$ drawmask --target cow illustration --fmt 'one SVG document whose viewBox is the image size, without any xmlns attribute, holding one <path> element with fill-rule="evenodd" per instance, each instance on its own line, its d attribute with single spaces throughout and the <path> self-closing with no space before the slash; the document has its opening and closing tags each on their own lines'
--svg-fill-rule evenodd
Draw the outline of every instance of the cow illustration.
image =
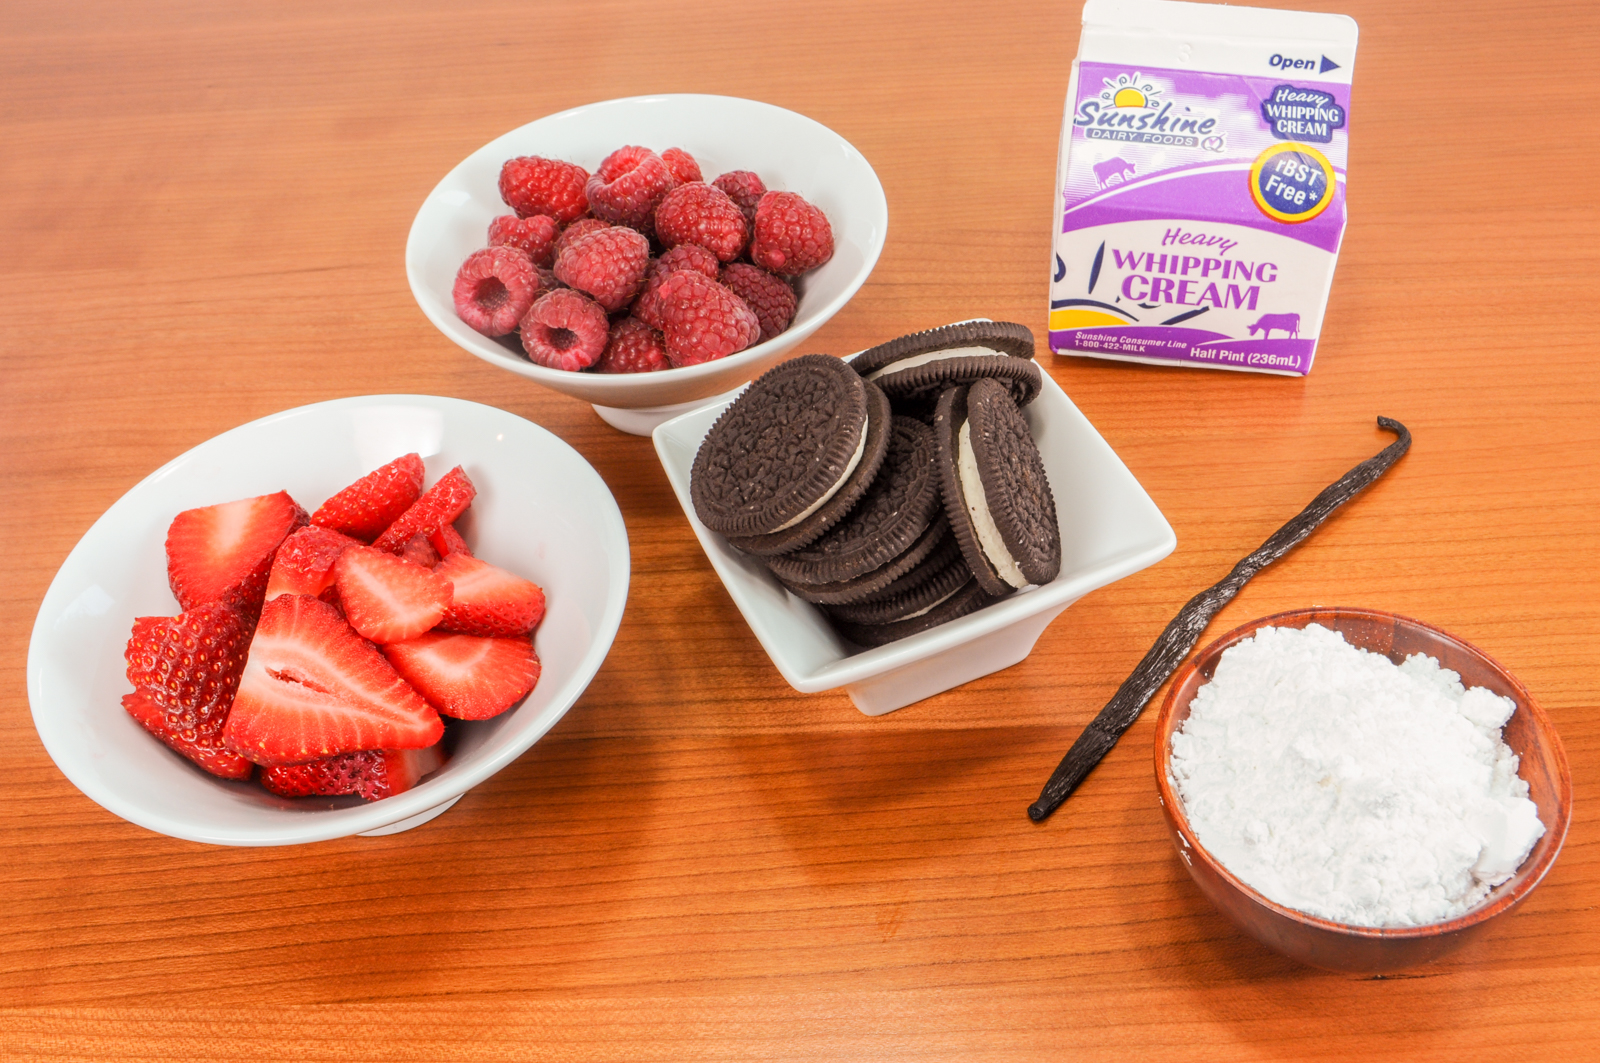
<svg viewBox="0 0 1600 1063">
<path fill-rule="evenodd" d="M 1270 333 L 1274 328 L 1288 333 L 1288 337 L 1292 339 L 1297 337 L 1300 323 L 1300 316 L 1296 313 L 1285 314 L 1264 314 L 1253 324 L 1248 327 L 1248 331 L 1251 337 L 1255 336 L 1257 330 L 1261 330 L 1265 339 L 1270 339 Z"/>
<path fill-rule="evenodd" d="M 1108 160 L 1094 164 L 1092 168 L 1099 187 L 1103 189 L 1117 183 L 1123 183 L 1135 175 L 1136 169 L 1133 164 L 1119 157 L 1114 157 Z"/>
</svg>

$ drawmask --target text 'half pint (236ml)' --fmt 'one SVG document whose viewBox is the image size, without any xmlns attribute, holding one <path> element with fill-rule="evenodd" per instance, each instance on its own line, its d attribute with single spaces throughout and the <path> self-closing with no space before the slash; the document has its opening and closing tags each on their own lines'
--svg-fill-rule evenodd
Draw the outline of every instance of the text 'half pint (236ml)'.
<svg viewBox="0 0 1600 1063">
<path fill-rule="evenodd" d="M 1050 347 L 1058 354 L 1296 375 L 1310 372 L 1345 225 L 1349 93 L 1357 39 L 1357 23 L 1345 16 L 1154 0 L 1088 0 L 1068 93 L 1060 144 L 1049 325 Z"/>
</svg>

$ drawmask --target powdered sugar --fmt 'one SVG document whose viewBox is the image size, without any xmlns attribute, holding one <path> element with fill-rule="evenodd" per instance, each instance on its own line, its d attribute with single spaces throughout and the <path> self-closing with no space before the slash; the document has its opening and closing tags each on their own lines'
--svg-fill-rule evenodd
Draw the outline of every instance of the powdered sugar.
<svg viewBox="0 0 1600 1063">
<path fill-rule="evenodd" d="M 1173 737 L 1169 774 L 1197 840 L 1236 876 L 1277 903 L 1340 922 L 1369 926 L 1411 926 L 1439 922 L 1467 912 L 1516 870 L 1544 830 L 1524 781 L 1517 776 L 1518 760 L 1499 733 L 1516 704 L 1481 687 L 1464 690 L 1458 675 L 1420 653 L 1397 666 L 1384 657 L 1352 647 L 1336 632 L 1314 624 L 1302 629 L 1264 627 L 1223 653 L 1213 680 L 1197 690 L 1188 719 Z"/>
</svg>

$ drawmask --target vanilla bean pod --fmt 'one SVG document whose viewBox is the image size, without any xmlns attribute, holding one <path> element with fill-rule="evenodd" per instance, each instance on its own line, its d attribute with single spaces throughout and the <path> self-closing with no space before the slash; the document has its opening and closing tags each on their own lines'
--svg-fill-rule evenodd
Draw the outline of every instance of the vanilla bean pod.
<svg viewBox="0 0 1600 1063">
<path fill-rule="evenodd" d="M 1378 427 L 1398 435 L 1396 441 L 1374 456 L 1360 463 L 1318 494 L 1309 505 L 1266 540 L 1260 547 L 1237 563 L 1223 580 L 1190 598 L 1127 679 L 1076 740 L 1027 812 L 1031 820 L 1038 823 L 1054 812 L 1137 719 L 1145 705 L 1191 651 L 1213 616 L 1257 573 L 1303 541 L 1336 510 L 1375 481 L 1410 448 L 1411 434 L 1400 422 L 1379 415 Z"/>
</svg>

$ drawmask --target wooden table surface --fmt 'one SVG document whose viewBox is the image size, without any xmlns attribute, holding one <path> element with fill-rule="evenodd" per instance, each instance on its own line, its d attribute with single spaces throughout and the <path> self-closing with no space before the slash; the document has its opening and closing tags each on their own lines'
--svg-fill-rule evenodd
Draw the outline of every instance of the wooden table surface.
<svg viewBox="0 0 1600 1063">
<path fill-rule="evenodd" d="M 1362 30 L 1352 106 L 1350 219 L 1314 372 L 1299 379 L 1042 357 L 1041 362 L 1130 467 L 1177 530 L 1178 549 L 1162 563 L 1090 595 L 1057 618 L 1022 664 L 881 718 L 863 717 L 842 694 L 800 695 L 782 682 L 698 548 L 648 441 L 608 429 L 589 408 L 467 356 L 427 323 L 406 288 L 402 244 L 421 199 L 458 160 L 507 129 L 580 103 L 648 92 L 708 92 L 757 98 L 810 115 L 852 141 L 879 172 L 890 206 L 889 240 L 874 274 L 808 349 L 844 354 L 908 331 L 978 315 L 1024 322 L 1043 338 L 1055 151 L 1079 20 L 1077 3 L 533 4 L 7 2 L 0 14 L 0 542 L 0 896 L 0 1056 L 9 1059 L 382 1060 L 1587 1058 L 1600 1050 L 1600 736 L 1594 678 L 1600 640 L 1600 375 L 1597 371 L 1599 16 L 1589 1 L 1348 0 Z M 260 850 L 193 845 L 130 825 L 86 799 L 53 766 L 32 726 L 23 675 L 32 619 L 55 571 L 96 517 L 154 468 L 229 427 L 303 403 L 378 392 L 433 393 L 490 403 L 549 428 L 591 461 L 617 497 L 634 551 L 630 602 L 610 656 L 585 694 L 546 738 L 435 821 L 406 834 Z M 1388 442 L 1376 414 L 1405 421 L 1416 443 L 1399 467 L 1222 612 L 1209 636 L 1266 613 L 1317 603 L 1371 606 L 1425 619 L 1481 646 L 1523 678 L 1559 728 L 1575 775 L 1575 819 L 1554 871 L 1521 908 L 1437 964 L 1383 980 L 1325 973 L 1288 963 L 1233 930 L 1194 887 L 1165 836 L 1150 767 L 1154 711 L 1143 717 L 1058 816 L 1037 827 L 1023 813 L 1058 758 L 1178 609 L 1338 475 Z"/>
</svg>

